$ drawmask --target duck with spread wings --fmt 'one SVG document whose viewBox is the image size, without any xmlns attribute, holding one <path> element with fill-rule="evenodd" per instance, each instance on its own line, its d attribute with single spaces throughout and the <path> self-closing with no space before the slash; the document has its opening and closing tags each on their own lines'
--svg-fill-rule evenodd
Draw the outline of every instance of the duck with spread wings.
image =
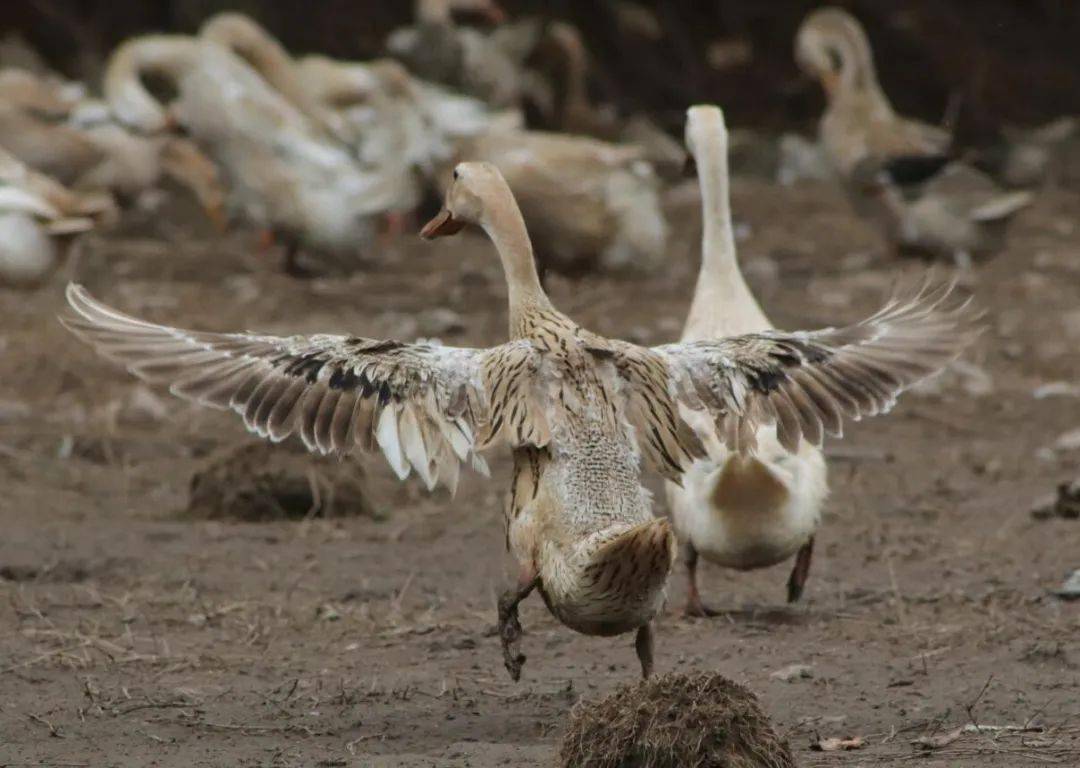
<svg viewBox="0 0 1080 768">
<path fill-rule="evenodd" d="M 499 600 L 499 622 L 506 667 L 517 680 L 522 663 L 517 605 L 536 588 L 559 621 L 582 633 L 608 636 L 634 631 L 643 675 L 653 667 L 652 621 L 661 610 L 677 547 L 669 521 L 652 515 L 650 497 L 640 481 L 643 461 L 673 482 L 717 439 L 734 452 L 753 452 L 757 426 L 773 422 L 780 443 L 789 450 L 839 431 L 843 417 L 854 419 L 887 411 L 901 391 L 950 362 L 974 336 L 971 313 L 942 286 L 892 301 L 871 317 L 848 327 L 793 333 L 773 331 L 647 348 L 590 333 L 555 308 L 540 285 L 524 220 L 499 170 L 483 162 L 458 165 L 442 211 L 421 232 L 427 238 L 452 234 L 466 225 L 478 225 L 493 241 L 507 276 L 511 340 L 495 347 L 475 349 L 368 339 L 349 335 L 278 336 L 181 330 L 133 318 L 95 300 L 81 286 L 69 285 L 67 327 L 101 353 L 148 382 L 169 382 L 172 393 L 200 404 L 238 412 L 249 429 L 276 442 L 297 433 L 309 449 L 323 453 L 381 450 L 402 479 L 414 470 L 427 485 L 456 486 L 461 461 L 485 468 L 476 452 L 497 442 L 510 445 L 515 470 L 506 514 L 508 546 L 520 565 L 519 583 Z"/>
</svg>

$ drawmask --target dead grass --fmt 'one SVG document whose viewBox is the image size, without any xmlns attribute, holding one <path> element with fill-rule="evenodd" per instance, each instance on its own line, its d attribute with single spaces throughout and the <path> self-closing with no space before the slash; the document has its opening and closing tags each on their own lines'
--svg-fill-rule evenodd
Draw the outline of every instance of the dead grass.
<svg viewBox="0 0 1080 768">
<path fill-rule="evenodd" d="M 795 765 L 787 741 L 777 735 L 754 693 L 714 672 L 694 675 L 671 674 L 624 686 L 600 701 L 581 701 L 573 709 L 568 730 L 560 747 L 559 764 L 567 768 L 787 768 Z"/>
</svg>

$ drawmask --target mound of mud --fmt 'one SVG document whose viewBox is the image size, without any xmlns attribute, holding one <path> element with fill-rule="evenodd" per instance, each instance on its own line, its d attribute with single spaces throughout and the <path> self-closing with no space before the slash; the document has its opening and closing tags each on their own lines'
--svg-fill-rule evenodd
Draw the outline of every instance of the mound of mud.
<svg viewBox="0 0 1080 768">
<path fill-rule="evenodd" d="M 364 486 L 364 472 L 356 462 L 330 457 L 318 457 L 286 444 L 275 445 L 260 441 L 226 449 L 211 455 L 192 478 L 186 515 L 193 518 L 253 521 L 323 517 L 372 516 L 375 512 Z"/>
<path fill-rule="evenodd" d="M 613 768 L 792 768 L 795 764 L 786 740 L 779 737 L 754 694 L 747 689 L 715 673 L 702 673 L 694 675 L 671 674 L 624 686 L 600 701 L 580 701 L 571 713 L 571 722 L 560 749 L 559 764 L 564 767 Z"/>
</svg>

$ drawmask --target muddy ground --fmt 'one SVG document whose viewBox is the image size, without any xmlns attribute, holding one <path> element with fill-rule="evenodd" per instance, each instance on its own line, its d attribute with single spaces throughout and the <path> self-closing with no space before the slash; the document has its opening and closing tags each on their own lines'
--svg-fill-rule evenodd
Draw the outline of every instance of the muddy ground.
<svg viewBox="0 0 1080 768">
<path fill-rule="evenodd" d="M 81 280 L 98 296 L 129 311 L 182 326 L 275 331 L 349 330 L 371 336 L 438 336 L 448 343 L 484 344 L 505 335 L 504 287 L 489 245 L 474 236 L 427 246 L 409 237 L 351 279 L 297 281 L 281 275 L 276 257 L 259 253 L 250 231 L 219 236 L 174 206 L 154 215 L 134 214 L 123 231 L 87 241 L 50 286 L 32 293 L 0 292 L 0 766 L 550 766 L 570 708 L 580 697 L 601 695 L 638 674 L 632 639 L 585 638 L 558 625 L 535 598 L 523 608 L 528 661 L 521 684 L 507 679 L 492 627 L 495 595 L 507 580 L 500 515 L 508 462 L 492 453 L 493 480 L 468 475 L 455 498 L 392 482 L 381 459 L 363 462 L 373 506 L 364 515 L 262 523 L 192 520 L 184 514 L 192 474 L 211 453 L 249 441 L 236 418 L 189 408 L 97 359 L 56 324 L 65 279 Z M 832 494 L 804 601 L 792 609 L 782 605 L 787 566 L 744 575 L 704 568 L 705 595 L 731 613 L 715 621 L 682 618 L 684 584 L 677 570 L 657 636 L 659 670 L 718 670 L 755 690 L 804 765 L 1022 766 L 1080 764 L 1080 605 L 1051 595 L 1067 573 L 1080 566 L 1080 521 L 1031 518 L 1032 501 L 1080 472 L 1080 448 L 1052 448 L 1061 434 L 1080 427 L 1080 255 L 1079 196 L 1045 192 L 1016 222 L 1008 251 L 963 278 L 988 313 L 989 331 L 967 359 L 973 365 L 829 444 Z M 891 257 L 831 189 L 811 186 L 787 190 L 748 180 L 735 184 L 735 207 L 748 279 L 778 325 L 795 329 L 855 320 L 881 302 L 895 277 L 916 275 L 924 265 Z M 692 201 L 676 211 L 670 271 L 649 279 L 592 276 L 550 280 L 555 303 L 594 330 L 654 343 L 677 336 L 694 277 L 699 226 Z M 974 723 L 1031 730 L 969 733 L 923 756 L 910 742 Z M 863 748 L 839 754 L 811 751 L 817 737 L 862 737 Z M 1034 389 L 1054 381 L 1074 385 L 1071 394 L 1035 398 Z M 808 665 L 807 676 L 775 675 L 794 664 Z"/>
</svg>

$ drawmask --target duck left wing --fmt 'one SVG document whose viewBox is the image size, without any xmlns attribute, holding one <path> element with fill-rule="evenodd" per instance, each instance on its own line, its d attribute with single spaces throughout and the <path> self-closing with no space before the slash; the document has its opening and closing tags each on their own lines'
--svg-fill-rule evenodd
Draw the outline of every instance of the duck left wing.
<svg viewBox="0 0 1080 768">
<path fill-rule="evenodd" d="M 133 318 L 94 299 L 82 286 L 70 284 L 65 295 L 73 311 L 60 322 L 99 353 L 145 381 L 168 383 L 171 393 L 204 406 L 237 412 L 250 431 L 277 442 L 297 433 L 309 450 L 321 453 L 381 451 L 402 480 L 414 469 L 430 489 L 441 481 L 452 490 L 456 487 L 460 462 L 469 459 L 479 471 L 487 473 L 483 459 L 474 452 L 499 438 L 512 444 L 545 444 L 548 436 L 542 406 L 535 404 L 537 389 L 531 383 L 539 366 L 539 353 L 525 340 L 483 350 L 339 335 L 275 336 L 246 333 L 216 333 L 178 329 Z"/>
<path fill-rule="evenodd" d="M 912 296 L 894 299 L 869 318 L 846 327 L 807 332 L 768 331 L 721 339 L 672 344 L 649 348 L 605 339 L 590 347 L 597 356 L 611 358 L 624 384 L 624 397 L 645 405 L 627 410 L 641 441 L 651 435 L 666 436 L 686 446 L 686 425 L 690 423 L 704 445 L 717 436 L 730 450 L 746 453 L 755 449 L 757 427 L 775 422 L 779 443 L 794 453 L 802 439 L 819 446 L 825 434 L 841 435 L 843 418 L 857 419 L 887 412 L 901 392 L 941 369 L 958 355 L 980 332 L 968 302 L 953 301 L 951 284 L 934 288 L 925 286 Z"/>
</svg>

